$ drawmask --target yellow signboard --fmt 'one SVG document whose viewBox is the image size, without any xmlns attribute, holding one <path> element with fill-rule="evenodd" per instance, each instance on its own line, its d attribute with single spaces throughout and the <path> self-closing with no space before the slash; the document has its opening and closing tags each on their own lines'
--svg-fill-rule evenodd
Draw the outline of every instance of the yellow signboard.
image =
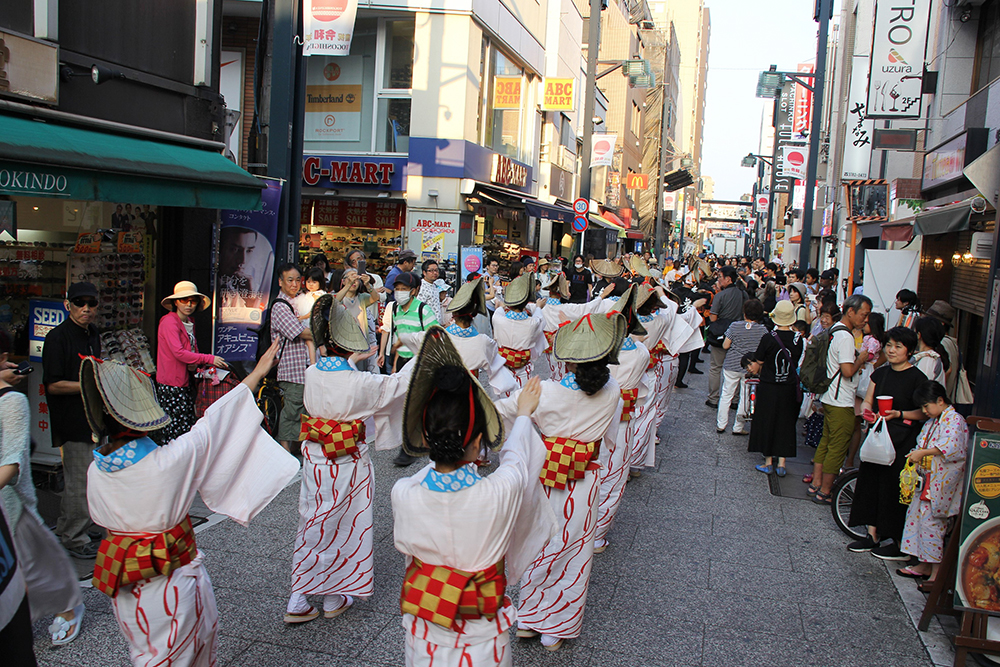
<svg viewBox="0 0 1000 667">
<path fill-rule="evenodd" d="M 509 109 L 521 109 L 521 98 L 522 78 L 519 76 L 496 76 L 494 80 L 494 97 L 493 108 L 498 110 Z"/>
<path fill-rule="evenodd" d="M 574 83 L 574 79 L 568 78 L 546 78 L 544 81 L 544 89 L 542 110 L 547 111 L 573 111 L 575 107 Z"/>
</svg>

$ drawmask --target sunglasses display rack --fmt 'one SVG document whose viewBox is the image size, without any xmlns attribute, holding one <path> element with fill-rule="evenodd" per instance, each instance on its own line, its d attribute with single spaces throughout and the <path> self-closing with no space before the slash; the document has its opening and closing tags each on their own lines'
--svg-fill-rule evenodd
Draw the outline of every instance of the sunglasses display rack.
<svg viewBox="0 0 1000 667">
<path fill-rule="evenodd" d="M 68 253 L 68 283 L 89 282 L 95 285 L 99 292 L 96 325 L 100 331 L 118 331 L 139 328 L 142 324 L 146 275 L 144 253 L 117 253 L 113 244 L 102 243 L 101 253 Z"/>
<path fill-rule="evenodd" d="M 155 373 L 155 366 L 147 337 L 139 328 L 115 331 L 106 331 L 101 334 L 101 345 L 104 356 L 113 360 L 121 362 L 150 374 Z"/>
</svg>

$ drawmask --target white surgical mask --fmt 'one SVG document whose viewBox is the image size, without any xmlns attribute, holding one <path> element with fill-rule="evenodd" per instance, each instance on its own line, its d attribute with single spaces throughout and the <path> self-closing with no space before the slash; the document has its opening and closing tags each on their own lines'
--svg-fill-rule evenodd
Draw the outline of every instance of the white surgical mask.
<svg viewBox="0 0 1000 667">
<path fill-rule="evenodd" d="M 411 298 L 411 294 L 409 290 L 403 291 L 399 290 L 394 291 L 394 296 L 396 301 L 399 305 L 404 306 L 409 302 Z"/>
<path fill-rule="evenodd" d="M 581 263 L 576 263 L 575 266 L 576 269 L 580 269 L 583 268 L 583 264 Z"/>
</svg>

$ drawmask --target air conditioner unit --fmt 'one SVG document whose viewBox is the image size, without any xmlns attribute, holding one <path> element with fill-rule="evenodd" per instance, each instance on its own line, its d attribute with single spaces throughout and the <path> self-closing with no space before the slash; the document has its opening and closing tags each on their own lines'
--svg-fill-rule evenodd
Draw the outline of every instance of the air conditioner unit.
<svg viewBox="0 0 1000 667">
<path fill-rule="evenodd" d="M 980 259 L 991 259 L 993 246 L 993 234 L 985 232 L 977 232 L 972 234 L 971 246 L 970 251 L 973 258 Z"/>
<path fill-rule="evenodd" d="M 576 155 L 569 150 L 566 146 L 559 146 L 558 158 L 558 166 L 568 172 L 575 173 L 576 169 Z"/>
</svg>

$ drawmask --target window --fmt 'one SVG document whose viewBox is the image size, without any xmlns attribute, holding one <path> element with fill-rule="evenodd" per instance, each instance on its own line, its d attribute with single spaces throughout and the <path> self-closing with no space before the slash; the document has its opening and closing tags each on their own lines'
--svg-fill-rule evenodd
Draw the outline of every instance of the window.
<svg viewBox="0 0 1000 667">
<path fill-rule="evenodd" d="M 306 153 L 376 152 L 404 153 L 408 151 L 414 34 L 415 20 L 391 20 L 359 17 L 356 22 L 350 55 L 335 57 L 310 56 L 307 60 L 304 147 Z"/>
<path fill-rule="evenodd" d="M 974 78 L 972 92 L 978 91 L 1000 76 L 1000 3 L 995 0 L 990 0 L 981 7 L 979 21 Z"/>
<path fill-rule="evenodd" d="M 571 153 L 576 153 L 577 141 L 572 123 L 566 114 L 560 114 L 561 122 L 559 141 L 560 145 L 565 146 Z"/>
<path fill-rule="evenodd" d="M 481 83 L 484 94 L 480 139 L 480 143 L 487 148 L 516 160 L 530 164 L 537 149 L 535 132 L 536 126 L 540 126 L 540 115 L 533 115 L 526 112 L 531 103 L 533 75 L 527 74 L 520 65 L 491 43 L 486 54 L 486 77 Z"/>
</svg>

